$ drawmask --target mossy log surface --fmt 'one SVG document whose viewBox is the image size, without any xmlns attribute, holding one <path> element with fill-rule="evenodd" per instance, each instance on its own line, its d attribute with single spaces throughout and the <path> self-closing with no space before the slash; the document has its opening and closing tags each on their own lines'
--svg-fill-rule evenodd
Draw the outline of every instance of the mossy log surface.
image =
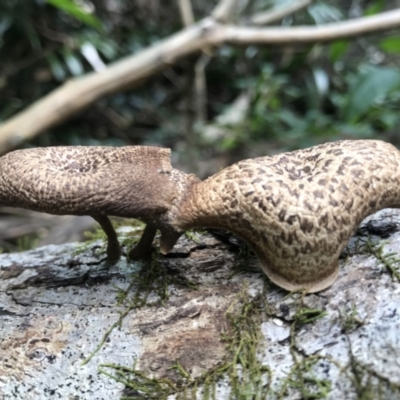
<svg viewBox="0 0 400 400">
<path fill-rule="evenodd" d="M 228 235 L 222 239 L 208 233 L 191 233 L 182 237 L 168 257 L 154 254 L 153 259 L 145 262 L 128 262 L 124 256 L 116 265 L 107 265 L 102 239 L 86 244 L 51 245 L 26 252 L 0 255 L 0 399 L 134 399 L 193 398 L 228 399 L 297 399 L 301 398 L 356 399 L 400 399 L 400 218 L 400 210 L 387 209 L 375 214 L 364 221 L 342 255 L 339 278 L 331 288 L 315 295 L 289 294 L 270 283 L 258 267 L 255 259 L 244 246 Z M 124 227 L 122 234 L 130 241 L 135 233 Z"/>
</svg>

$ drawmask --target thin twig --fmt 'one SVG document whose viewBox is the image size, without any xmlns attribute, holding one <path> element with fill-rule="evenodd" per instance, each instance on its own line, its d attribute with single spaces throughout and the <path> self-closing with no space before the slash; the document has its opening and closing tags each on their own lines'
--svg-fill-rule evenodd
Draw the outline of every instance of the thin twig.
<svg viewBox="0 0 400 400">
<path fill-rule="evenodd" d="M 209 38 L 209 43 L 215 45 L 220 45 L 224 43 L 238 44 L 242 45 L 249 44 L 267 44 L 276 45 L 305 43 L 315 43 L 328 42 L 342 39 L 355 37 L 376 32 L 387 31 L 391 29 L 400 27 L 400 9 L 384 12 L 370 16 L 316 26 L 273 27 L 262 28 L 256 27 L 243 27 L 232 25 L 220 25 Z"/>
<path fill-rule="evenodd" d="M 293 14 L 298 11 L 308 6 L 312 3 L 312 0 L 298 0 L 297 2 L 289 6 L 285 7 L 280 7 L 264 12 L 257 13 L 246 18 L 242 21 L 244 25 L 268 25 L 280 21 L 286 17 Z"/>
<path fill-rule="evenodd" d="M 190 160 L 194 160 L 194 148 L 196 144 L 194 132 L 194 125 L 200 123 L 204 123 L 207 117 L 207 92 L 205 70 L 206 67 L 210 58 L 207 54 L 202 54 L 194 66 L 194 73 L 193 90 L 190 90 L 188 94 L 189 99 L 186 103 L 186 111 L 185 132 L 187 138 L 186 142 L 188 147 L 188 152 Z M 194 16 L 191 1 L 189 0 L 179 0 L 179 6 L 182 20 L 185 26 L 189 26 L 194 24 Z M 192 163 L 192 170 L 196 166 Z M 192 172 L 197 172 L 193 170 Z"/>
<path fill-rule="evenodd" d="M 195 22 L 193 10 L 192 5 L 190 0 L 178 0 L 178 3 L 182 20 L 185 27 L 192 25 Z"/>
<path fill-rule="evenodd" d="M 197 61 L 195 65 L 195 94 L 196 92 L 195 101 L 196 105 L 195 109 L 196 113 L 196 123 L 203 124 L 207 121 L 207 87 L 205 70 L 211 58 L 206 54 L 203 53 Z"/>
<path fill-rule="evenodd" d="M 237 0 L 221 0 L 211 13 L 212 18 L 222 23 L 225 23 L 230 21 L 232 17 L 234 9 L 235 9 L 237 4 Z"/>
</svg>

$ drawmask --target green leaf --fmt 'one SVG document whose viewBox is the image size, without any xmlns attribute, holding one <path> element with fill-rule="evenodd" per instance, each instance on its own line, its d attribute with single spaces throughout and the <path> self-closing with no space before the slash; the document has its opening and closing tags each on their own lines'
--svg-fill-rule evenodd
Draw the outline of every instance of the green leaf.
<svg viewBox="0 0 400 400">
<path fill-rule="evenodd" d="M 378 13 L 382 11 L 385 3 L 385 0 L 376 0 L 374 3 L 367 8 L 364 14 L 366 16 L 373 15 Z"/>
<path fill-rule="evenodd" d="M 364 74 L 362 74 L 349 91 L 349 96 L 344 108 L 345 120 L 351 122 L 355 122 L 361 118 L 374 103 L 383 98 L 391 91 L 400 85 L 400 73 L 397 69 L 385 67 L 377 67 Z"/>
<path fill-rule="evenodd" d="M 47 3 L 65 12 L 71 16 L 84 23 L 95 28 L 100 29 L 102 25 L 99 19 L 92 15 L 91 15 L 84 10 L 78 6 L 71 0 L 46 0 Z"/>
<path fill-rule="evenodd" d="M 118 54 L 118 48 L 117 44 L 111 41 L 102 40 L 97 43 L 96 42 L 95 46 L 103 55 L 105 57 L 109 60 L 112 60 L 116 58 Z"/>
<path fill-rule="evenodd" d="M 84 73 L 84 69 L 80 59 L 69 50 L 65 49 L 63 52 L 63 56 L 66 64 L 70 72 L 73 76 L 78 76 L 83 74 Z"/>
<path fill-rule="evenodd" d="M 11 16 L 9 15 L 3 16 L 5 17 L 0 18 L 0 37 L 9 29 L 13 22 L 13 20 Z"/>
<path fill-rule="evenodd" d="M 330 45 L 330 59 L 332 63 L 333 63 L 339 60 L 344 54 L 347 50 L 349 46 L 349 42 L 348 41 L 340 40 L 341 41 L 336 41 Z"/>
<path fill-rule="evenodd" d="M 339 21 L 343 19 L 343 16 L 340 10 L 336 7 L 323 3 L 317 3 L 319 4 L 314 4 L 308 7 L 307 11 L 308 11 L 309 15 L 313 18 L 316 25 L 320 25 L 326 23 Z"/>
<path fill-rule="evenodd" d="M 49 62 L 52 73 L 54 77 L 57 81 L 64 81 L 66 77 L 66 73 L 63 67 L 63 66 L 58 59 L 54 54 L 49 54 L 47 57 L 47 61 Z"/>
<path fill-rule="evenodd" d="M 81 53 L 92 67 L 94 71 L 99 71 L 103 70 L 107 67 L 106 66 L 100 57 L 100 56 L 97 50 L 93 45 L 92 43 L 88 42 L 84 42 L 81 46 Z"/>
<path fill-rule="evenodd" d="M 384 111 L 380 113 L 379 118 L 380 122 L 384 125 L 384 129 L 388 130 L 391 129 L 395 129 L 397 125 L 398 126 L 400 117 L 398 114 L 397 110 L 386 110 L 386 109 L 381 111 Z"/>
<path fill-rule="evenodd" d="M 380 45 L 381 49 L 389 53 L 400 53 L 400 40 L 399 36 L 395 36 L 391 37 L 388 37 L 384 39 L 380 42 Z"/>
</svg>

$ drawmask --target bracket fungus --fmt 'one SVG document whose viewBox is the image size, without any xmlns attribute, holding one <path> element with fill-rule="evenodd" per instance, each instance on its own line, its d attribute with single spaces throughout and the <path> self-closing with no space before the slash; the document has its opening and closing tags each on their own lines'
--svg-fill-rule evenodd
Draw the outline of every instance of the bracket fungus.
<svg viewBox="0 0 400 400">
<path fill-rule="evenodd" d="M 129 253 L 131 259 L 142 259 L 150 250 L 157 229 L 161 230 L 161 243 L 166 246 L 180 236 L 165 221 L 165 211 L 173 210 L 181 195 L 186 191 L 186 186 L 198 180 L 192 175 L 188 175 L 172 168 L 170 162 L 170 150 L 151 146 L 137 146 L 115 147 L 79 146 L 63 147 L 37 148 L 13 151 L 0 158 L 0 204 L 60 215 L 90 215 L 98 222 L 108 237 L 107 255 L 109 261 L 114 262 L 120 258 L 121 251 L 117 236 L 108 216 L 115 216 L 139 219 L 147 224 L 141 240 Z"/>
<path fill-rule="evenodd" d="M 275 284 L 288 290 L 307 289 L 311 292 L 320 291 L 330 286 L 338 275 L 339 255 L 364 218 L 380 209 L 400 206 L 400 153 L 393 145 L 380 141 L 364 140 L 327 143 L 306 149 L 276 155 L 245 160 L 226 168 L 207 179 L 191 186 L 178 209 L 179 213 L 169 223 L 180 232 L 197 226 L 220 228 L 230 231 L 242 238 L 254 251 L 264 272 Z"/>
<path fill-rule="evenodd" d="M 142 258 L 149 252 L 157 230 L 161 231 L 160 251 L 165 254 L 170 251 L 182 233 L 193 227 L 221 228 L 232 232 L 246 241 L 256 254 L 263 270 L 274 283 L 288 290 L 304 288 L 312 292 L 323 290 L 332 284 L 337 278 L 340 253 L 365 217 L 383 208 L 398 207 L 400 200 L 400 153 L 395 147 L 382 141 L 360 140 L 332 142 L 302 150 L 240 161 L 203 181 L 171 167 L 169 149 L 141 146 L 113 147 L 53 147 L 14 151 L 0 158 L 0 204 L 21 207 L 56 214 L 90 215 L 98 221 L 108 236 L 107 254 L 110 261 L 116 261 L 121 253 L 117 237 L 107 216 L 135 217 L 147 224 L 141 240 L 128 254 L 132 259 Z"/>
</svg>

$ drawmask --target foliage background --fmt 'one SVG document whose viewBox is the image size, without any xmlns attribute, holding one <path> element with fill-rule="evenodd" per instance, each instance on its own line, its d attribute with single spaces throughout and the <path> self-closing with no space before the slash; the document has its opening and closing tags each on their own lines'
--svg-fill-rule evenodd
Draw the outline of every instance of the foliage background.
<svg viewBox="0 0 400 400">
<path fill-rule="evenodd" d="M 202 178 L 240 159 L 290 150 L 340 138 L 380 138 L 400 145 L 398 130 L 400 123 L 400 40 L 397 31 L 328 44 L 286 47 L 270 46 L 223 47 L 215 49 L 206 66 L 206 104 L 200 119 L 194 89 L 194 66 L 202 55 L 194 55 L 167 69 L 138 87 L 103 99 L 61 125 L 44 133 L 24 146 L 154 144 L 172 148 L 174 166 L 195 173 Z M 139 51 L 183 28 L 177 0 L 1 0 L 0 5 L 0 123 L 72 78 L 105 68 L 107 64 Z M 314 0 L 310 6 L 281 21 L 277 25 L 293 26 L 303 24 L 316 25 L 373 14 L 400 6 L 400 0 Z M 291 5 L 297 0 L 252 0 L 247 2 L 245 14 Z M 207 16 L 218 2 L 212 0 L 192 0 L 196 21 Z"/>
</svg>

